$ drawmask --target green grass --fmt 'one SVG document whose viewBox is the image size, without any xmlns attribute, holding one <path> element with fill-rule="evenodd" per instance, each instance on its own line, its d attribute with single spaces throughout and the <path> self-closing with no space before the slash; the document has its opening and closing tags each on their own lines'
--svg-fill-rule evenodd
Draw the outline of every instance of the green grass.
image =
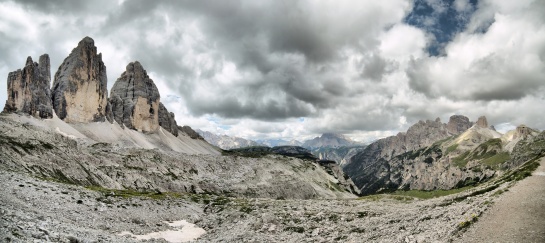
<svg viewBox="0 0 545 243">
<path fill-rule="evenodd" d="M 447 155 L 452 152 L 456 150 L 457 149 L 459 145 L 458 144 L 454 144 L 454 145 L 449 146 L 446 151 L 446 153 Z"/>
<path fill-rule="evenodd" d="M 508 152 L 501 152 L 483 160 L 481 163 L 492 167 L 495 168 L 509 160 L 511 158 Z"/>
<path fill-rule="evenodd" d="M 478 220 L 479 215 L 473 214 L 472 213 L 471 218 L 461 222 L 457 225 L 457 229 L 460 230 L 466 229 Z"/>
<path fill-rule="evenodd" d="M 502 180 L 507 181 L 518 181 L 523 179 L 529 176 L 531 176 L 532 172 L 536 170 L 539 166 L 539 161 L 541 157 L 537 157 L 529 161 L 524 164 L 518 169 L 502 177 Z"/>
<path fill-rule="evenodd" d="M 429 191 L 419 190 L 397 191 L 392 193 L 392 195 L 395 195 L 404 196 L 422 199 L 427 199 L 445 196 L 458 193 L 464 191 L 468 189 L 473 188 L 472 186 L 466 186 L 468 187 L 456 188 L 458 189 L 442 190 L 437 190 Z"/>
<path fill-rule="evenodd" d="M 473 186 L 466 186 L 464 187 L 447 190 L 435 190 L 431 191 L 419 190 L 411 190 L 403 191 L 405 190 L 400 190 L 390 193 L 369 195 L 358 198 L 358 200 L 363 200 L 378 201 L 382 199 L 392 199 L 400 201 L 409 201 L 415 198 L 422 199 L 428 199 L 445 196 L 462 192 L 475 187 Z"/>
<path fill-rule="evenodd" d="M 467 158 L 470 153 L 471 152 L 467 151 L 462 154 L 456 157 L 452 158 L 452 163 L 456 166 L 461 168 L 466 166 L 468 162 Z"/>
</svg>

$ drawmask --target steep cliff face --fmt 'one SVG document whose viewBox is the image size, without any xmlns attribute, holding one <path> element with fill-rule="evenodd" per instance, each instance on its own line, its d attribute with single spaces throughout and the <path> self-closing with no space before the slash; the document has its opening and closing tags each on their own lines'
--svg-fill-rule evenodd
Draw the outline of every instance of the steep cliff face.
<svg viewBox="0 0 545 243">
<path fill-rule="evenodd" d="M 28 57 L 24 68 L 9 73 L 7 81 L 8 100 L 7 100 L 4 108 L 4 112 L 18 112 L 28 114 L 38 118 L 52 118 L 52 110 L 50 84 L 51 80 L 50 69 L 50 62 L 48 54 L 45 54 L 39 57 L 39 63 L 33 62 L 32 58 Z"/>
<path fill-rule="evenodd" d="M 97 53 L 97 49 L 92 38 L 84 37 L 63 62 L 56 73 L 52 91 L 52 96 L 53 108 L 57 116 L 66 122 L 73 123 L 86 123 L 98 121 L 105 121 L 107 102 L 107 79 L 106 68 L 102 60 L 102 55 Z"/>
<path fill-rule="evenodd" d="M 139 62 L 132 62 L 127 65 L 126 69 L 117 80 L 112 89 L 110 95 L 110 103 L 112 107 L 112 112 L 114 120 L 120 125 L 124 125 L 129 128 L 144 132 L 156 132 L 159 128 L 159 113 L 160 95 L 158 90 L 153 81 L 148 76 L 146 71 Z"/>
<path fill-rule="evenodd" d="M 178 127 L 176 122 L 174 113 L 168 111 L 165 106 L 161 103 L 159 103 L 159 113 L 158 117 L 159 121 L 158 121 L 160 126 L 171 133 L 176 136 L 178 136 Z"/>
</svg>

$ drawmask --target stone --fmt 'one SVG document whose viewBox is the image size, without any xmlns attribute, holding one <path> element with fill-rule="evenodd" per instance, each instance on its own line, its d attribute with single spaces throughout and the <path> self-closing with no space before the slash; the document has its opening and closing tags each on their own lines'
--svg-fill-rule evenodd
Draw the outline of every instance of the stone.
<svg viewBox="0 0 545 243">
<path fill-rule="evenodd" d="M 485 116 L 480 116 L 477 121 L 476 124 L 479 127 L 484 128 L 488 128 L 489 126 L 487 120 Z"/>
<path fill-rule="evenodd" d="M 55 75 L 52 91 L 52 95 L 53 109 L 58 117 L 68 123 L 86 123 L 100 121 L 105 121 L 107 102 L 107 78 L 106 67 L 103 62 L 101 53 L 97 54 L 97 49 L 94 44 L 94 40 L 89 37 L 85 37 L 78 44 L 60 66 Z"/>
<path fill-rule="evenodd" d="M 149 78 L 146 71 L 140 63 L 137 61 L 128 64 L 126 69 L 116 81 L 110 93 L 110 102 L 114 119 L 119 125 L 123 125 L 128 128 L 144 132 L 156 132 L 159 128 L 159 113 L 160 95 L 158 90 L 152 79 Z"/>
<path fill-rule="evenodd" d="M 178 127 L 176 122 L 174 113 L 173 112 L 169 112 L 166 108 L 162 103 L 159 103 L 159 118 L 158 116 L 159 121 L 159 125 L 164 129 L 168 131 L 175 136 L 178 136 Z"/>
<path fill-rule="evenodd" d="M 462 133 L 471 127 L 474 123 L 470 122 L 468 117 L 461 115 L 454 115 L 452 116 L 451 116 L 448 123 L 447 124 L 447 128 L 448 132 L 454 135 L 457 135 Z"/>
<path fill-rule="evenodd" d="M 53 111 L 51 101 L 50 81 L 51 82 L 49 55 L 45 54 L 39 57 L 39 63 L 33 62 L 32 58 L 29 56 L 26 61 L 25 68 L 9 73 L 7 83 L 8 100 L 7 100 L 3 111 L 8 113 L 12 112 L 28 114 L 38 118 L 52 118 Z"/>
</svg>

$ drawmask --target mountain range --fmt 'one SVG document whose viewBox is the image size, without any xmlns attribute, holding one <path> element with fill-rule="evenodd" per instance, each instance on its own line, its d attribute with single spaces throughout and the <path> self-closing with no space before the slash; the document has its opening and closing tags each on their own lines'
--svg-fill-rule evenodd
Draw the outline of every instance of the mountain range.
<svg viewBox="0 0 545 243">
<path fill-rule="evenodd" d="M 129 63 L 108 94 L 105 66 L 92 38 L 84 37 L 59 67 L 51 87 L 49 55 L 42 55 L 37 63 L 28 58 L 24 68 L 11 73 L 8 78 L 8 98 L 0 120 L 1 127 L 0 146 L 2 150 L 0 167 L 6 170 L 24 171 L 33 175 L 79 185 L 142 191 L 165 191 L 185 193 L 210 193 L 244 197 L 295 198 L 354 198 L 353 185 L 339 168 L 336 173 L 331 173 L 331 167 L 316 162 L 277 154 L 254 158 L 222 155 L 223 151 L 205 141 L 198 133 L 188 126 L 178 126 L 173 113 L 168 111 L 162 103 L 158 89 L 139 61 Z M 294 165 L 313 170 L 293 170 Z"/>
<path fill-rule="evenodd" d="M 140 61 L 129 62 L 108 93 L 106 66 L 91 37 L 84 37 L 66 57 L 52 78 L 49 57 L 46 53 L 35 62 L 28 56 L 24 67 L 7 75 L 8 99 L 0 116 L 0 215 L 0 241 L 31 242 L 40 241 L 77 242 L 135 242 L 141 239 L 162 238 L 171 242 L 180 241 L 181 237 L 171 240 L 171 235 L 200 232 L 195 238 L 207 242 L 275 241 L 280 242 L 329 242 L 344 241 L 419 242 L 453 241 L 516 182 L 532 175 L 545 153 L 545 132 L 522 125 L 504 134 L 500 133 L 482 115 L 474 122 L 464 115 L 452 115 L 446 124 L 439 119 L 420 121 L 394 136 L 383 138 L 366 145 L 358 143 L 341 134 L 327 133 L 306 141 L 265 140 L 258 142 L 214 134 L 179 124 L 174 115 L 162 104 L 159 90 Z M 431 199 L 425 198 L 435 192 L 454 195 Z"/>
<path fill-rule="evenodd" d="M 366 146 L 353 140 L 348 137 L 341 134 L 329 133 L 325 133 L 318 137 L 302 142 L 295 140 L 288 141 L 281 139 L 268 139 L 253 141 L 238 137 L 232 137 L 225 135 L 216 135 L 210 132 L 199 130 L 195 130 L 208 142 L 222 149 L 228 150 L 248 147 L 261 146 L 275 147 L 280 146 L 299 146 L 307 149 L 320 160 L 329 160 L 337 162 L 339 165 L 343 166 L 350 157 L 365 147 Z"/>
<path fill-rule="evenodd" d="M 369 194 L 400 190 L 445 190 L 478 184 L 486 181 L 516 167 L 529 160 L 543 155 L 543 147 L 533 147 L 519 141 L 530 140 L 534 143 L 541 143 L 545 138 L 545 134 L 523 125 L 519 126 L 516 130 L 501 134 L 488 124 L 486 117 L 482 116 L 474 123 L 469 121 L 467 117 L 457 115 L 451 117 L 447 124 L 442 123 L 439 119 L 418 122 L 409 128 L 406 133 L 402 133 L 382 139 L 370 144 L 363 150 L 352 156 L 343 168 L 359 188 L 363 194 Z"/>
</svg>

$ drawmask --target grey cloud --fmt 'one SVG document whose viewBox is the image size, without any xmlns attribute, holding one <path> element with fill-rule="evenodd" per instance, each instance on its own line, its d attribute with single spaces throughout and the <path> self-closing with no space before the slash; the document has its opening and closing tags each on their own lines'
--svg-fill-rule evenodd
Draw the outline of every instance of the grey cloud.
<svg viewBox="0 0 545 243">
<path fill-rule="evenodd" d="M 365 78 L 369 79 L 373 81 L 381 81 L 384 75 L 388 74 L 397 69 L 396 64 L 393 62 L 383 59 L 380 55 L 376 54 L 372 54 L 365 59 L 358 63 L 359 65 L 363 66 L 361 76 Z"/>
<path fill-rule="evenodd" d="M 304 103 L 289 97 L 285 100 L 257 100 L 251 103 L 243 103 L 233 96 L 229 96 L 225 97 L 220 97 L 212 102 L 200 102 L 192 99 L 190 104 L 196 115 L 213 114 L 219 115 L 226 118 L 240 118 L 249 117 L 260 120 L 275 120 L 293 117 L 306 117 L 311 115 L 312 113 L 311 109 Z M 290 105 L 285 104 L 290 102 Z"/>
<path fill-rule="evenodd" d="M 429 97 L 433 97 L 436 95 L 431 92 L 431 86 L 433 85 L 432 81 L 428 79 L 429 74 L 427 68 L 426 63 L 422 60 L 414 60 L 414 59 L 409 62 L 409 66 L 406 71 L 409 79 L 409 87 L 413 90 L 423 94 Z M 431 57 L 429 59 L 433 60 L 437 58 Z"/>
<path fill-rule="evenodd" d="M 545 87 L 543 80 L 545 76 L 545 62 L 538 63 L 534 63 L 534 68 L 530 70 L 525 67 L 520 65 L 518 61 L 511 59 L 511 56 L 503 56 L 499 54 L 492 54 L 483 58 L 477 59 L 471 63 L 470 68 L 456 71 L 455 76 L 441 77 L 437 70 L 432 73 L 429 69 L 429 65 L 434 65 L 434 63 L 442 63 L 440 67 L 445 70 L 449 68 L 446 61 L 448 57 L 442 58 L 431 58 L 419 60 L 413 60 L 406 71 L 409 78 L 409 84 L 410 88 L 431 98 L 443 96 L 456 100 L 490 101 L 499 100 L 518 100 L 529 95 L 535 95 L 539 89 Z M 456 82 L 456 85 L 449 82 Z"/>
</svg>

